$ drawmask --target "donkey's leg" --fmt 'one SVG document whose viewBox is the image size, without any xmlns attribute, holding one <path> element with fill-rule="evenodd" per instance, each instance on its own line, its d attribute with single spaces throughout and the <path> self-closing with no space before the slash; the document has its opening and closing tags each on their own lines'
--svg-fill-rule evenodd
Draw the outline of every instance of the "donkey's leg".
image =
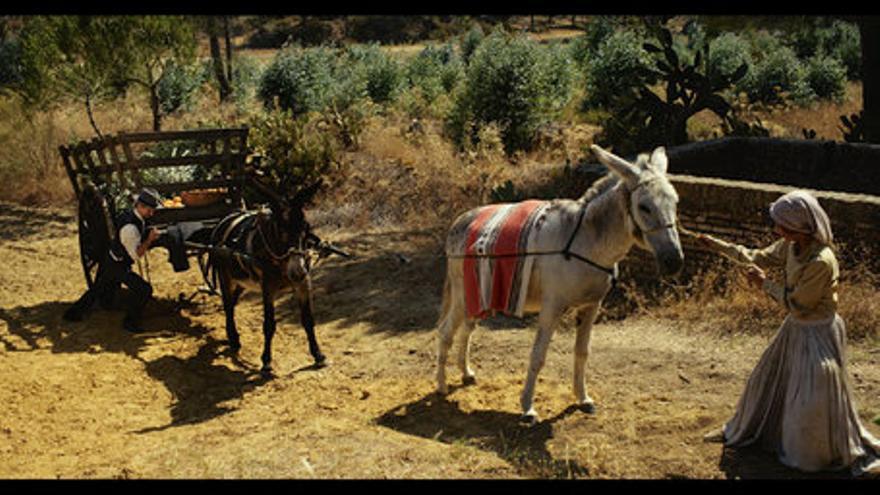
<svg viewBox="0 0 880 495">
<path fill-rule="evenodd" d="M 241 346 L 239 335 L 237 331 L 235 320 L 235 308 L 243 289 L 237 286 L 233 288 L 228 274 L 221 272 L 219 281 L 221 290 L 221 294 L 226 320 L 226 331 L 228 343 L 231 349 L 235 351 L 239 350 Z"/>
<path fill-rule="evenodd" d="M 470 365 L 469 359 L 470 355 L 470 348 L 471 336 L 475 328 L 475 321 L 470 319 L 464 318 L 463 325 L 463 334 L 461 338 L 461 346 L 459 352 L 458 366 L 462 373 L 462 380 L 463 384 L 468 385 L 476 383 L 475 374 Z"/>
<path fill-rule="evenodd" d="M 262 289 L 262 297 L 264 313 L 263 329 L 264 339 L 264 349 L 261 357 L 263 365 L 261 371 L 264 376 L 271 376 L 272 372 L 271 362 L 272 356 L 271 346 L 274 335 L 276 329 L 276 325 L 274 309 L 274 294 L 268 289 L 264 283 Z"/>
<path fill-rule="evenodd" d="M 590 348 L 590 341 L 592 328 L 600 306 L 599 304 L 589 304 L 579 309 L 577 313 L 577 332 L 574 356 L 574 391 L 578 406 L 585 412 L 592 413 L 595 409 L 593 399 L 587 394 L 585 384 L 585 367 L 589 356 Z"/>
<path fill-rule="evenodd" d="M 309 280 L 306 280 L 303 285 L 298 291 L 298 297 L 300 310 L 301 322 L 307 336 L 310 353 L 315 361 L 316 366 L 323 366 L 326 362 L 326 358 L 321 352 L 316 337 L 314 329 L 314 321 L 312 307 L 311 285 Z"/>
<path fill-rule="evenodd" d="M 537 414 L 533 406 L 534 391 L 538 375 L 545 363 L 546 355 L 556 324 L 564 309 L 555 304 L 545 301 L 538 320 L 538 329 L 534 342 L 525 384 L 521 394 L 521 406 L 523 413 L 521 420 L 526 423 L 533 424 L 537 422 Z"/>
<path fill-rule="evenodd" d="M 438 331 L 437 390 L 440 395 L 446 395 L 448 391 L 446 380 L 446 366 L 449 350 L 454 340 L 457 330 L 465 319 L 464 310 L 460 302 L 461 298 L 450 286 L 451 282 L 447 278 L 447 285 L 445 289 L 443 309 L 445 310 L 441 317 Z"/>
</svg>

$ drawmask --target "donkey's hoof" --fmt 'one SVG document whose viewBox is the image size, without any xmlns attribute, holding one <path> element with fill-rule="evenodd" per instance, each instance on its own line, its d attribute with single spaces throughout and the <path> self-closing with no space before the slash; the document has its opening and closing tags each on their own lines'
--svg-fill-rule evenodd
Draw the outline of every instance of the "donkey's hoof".
<svg viewBox="0 0 880 495">
<path fill-rule="evenodd" d="M 444 384 L 445 385 L 441 385 L 436 388 L 436 394 L 443 397 L 448 396 L 449 392 L 448 386 Z"/>
<path fill-rule="evenodd" d="M 592 402 L 586 402 L 577 405 L 577 408 L 584 413 L 589 414 L 595 414 L 596 410 L 596 405 Z"/>
<path fill-rule="evenodd" d="M 231 340 L 227 342 L 228 345 L 230 350 L 236 352 L 240 350 L 241 346 L 240 341 L 236 340 L 235 342 Z"/>
<path fill-rule="evenodd" d="M 522 414 L 519 419 L 519 423 L 524 426 L 529 427 L 535 426 L 538 422 L 538 416 L 534 411 L 530 411 L 530 412 Z"/>
<path fill-rule="evenodd" d="M 268 379 L 272 378 L 274 377 L 274 373 L 272 367 L 268 365 L 266 365 L 261 368 L 260 372 L 263 378 Z"/>
<path fill-rule="evenodd" d="M 476 384 L 476 380 L 475 376 L 469 375 L 465 375 L 462 379 L 462 383 L 464 386 L 468 386 Z"/>
<path fill-rule="evenodd" d="M 316 369 L 324 368 L 325 367 L 329 365 L 329 363 L 324 355 L 319 355 L 319 356 L 315 358 L 314 367 Z"/>
</svg>

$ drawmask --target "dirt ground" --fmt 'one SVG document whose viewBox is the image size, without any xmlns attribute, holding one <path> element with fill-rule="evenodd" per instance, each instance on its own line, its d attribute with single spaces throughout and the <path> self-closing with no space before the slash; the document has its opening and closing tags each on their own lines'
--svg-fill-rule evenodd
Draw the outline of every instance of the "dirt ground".
<svg viewBox="0 0 880 495">
<path fill-rule="evenodd" d="M 780 478 L 835 477 L 834 472 L 808 476 L 782 467 L 771 455 L 752 449 L 734 450 L 703 442 L 701 437 L 729 417 L 748 374 L 768 341 L 768 336 L 716 337 L 704 327 L 683 328 L 675 321 L 643 317 L 597 324 L 588 369 L 588 388 L 598 407 L 593 416 L 572 409 L 571 381 L 574 333 L 570 315 L 555 335 L 537 388 L 536 405 L 542 421 L 531 429 L 518 425 L 518 399 L 533 335 L 533 320 L 490 319 L 474 335 L 473 356 L 478 384 L 461 388 L 458 372 L 450 363 L 452 392 L 445 400 L 434 395 L 435 323 L 439 307 L 443 268 L 438 239 L 422 231 L 319 232 L 358 255 L 352 260 L 331 259 L 315 271 L 317 335 L 330 366 L 313 370 L 296 308 L 285 299 L 279 303 L 279 329 L 274 342 L 275 379 L 260 377 L 261 313 L 257 299 L 245 299 L 237 312 L 243 347 L 238 356 L 227 352 L 220 297 L 197 295 L 191 303 L 178 303 L 178 294 L 191 295 L 201 283 L 197 268 L 174 274 L 161 248 L 149 254 L 156 299 L 148 309 L 145 334 L 131 336 L 120 329 L 122 310 L 96 311 L 83 323 L 64 323 L 60 314 L 84 289 L 73 213 L 0 204 L 0 400 L 0 478 Z M 849 360 L 860 416 L 876 436 L 880 429 L 870 421 L 880 413 L 880 353 L 865 344 L 851 343 Z"/>
</svg>

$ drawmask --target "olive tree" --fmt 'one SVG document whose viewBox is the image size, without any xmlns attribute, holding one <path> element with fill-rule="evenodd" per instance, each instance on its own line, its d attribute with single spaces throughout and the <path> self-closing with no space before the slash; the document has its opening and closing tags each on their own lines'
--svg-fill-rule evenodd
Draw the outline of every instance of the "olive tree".
<svg viewBox="0 0 880 495">
<path fill-rule="evenodd" d="M 92 103 L 121 96 L 132 86 L 143 88 L 147 93 L 153 118 L 152 124 L 153 130 L 160 131 L 163 114 L 159 89 L 161 80 L 172 67 L 190 63 L 195 59 L 196 39 L 192 23 L 186 17 L 170 16 L 35 16 L 27 19 L 21 34 L 22 77 L 17 89 L 28 103 L 46 105 L 69 99 L 81 101 L 85 106 L 91 123 L 97 134 L 101 135 L 92 113 Z"/>
</svg>

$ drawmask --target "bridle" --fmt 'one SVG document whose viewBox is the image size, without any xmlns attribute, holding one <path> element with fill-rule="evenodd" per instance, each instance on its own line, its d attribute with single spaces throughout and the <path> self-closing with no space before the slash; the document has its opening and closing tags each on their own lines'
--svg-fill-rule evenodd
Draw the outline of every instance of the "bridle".
<svg viewBox="0 0 880 495">
<path fill-rule="evenodd" d="M 272 260 L 274 265 L 279 267 L 283 265 L 291 256 L 296 255 L 304 256 L 308 253 L 300 248 L 292 247 L 288 248 L 286 252 L 281 255 L 277 254 L 268 241 L 262 227 L 262 222 L 258 220 L 256 223 L 256 230 L 260 237 L 267 252 Z"/>
<path fill-rule="evenodd" d="M 635 234 L 650 234 L 658 231 L 671 229 L 677 227 L 677 221 L 672 222 L 659 225 L 651 229 L 645 230 L 641 229 L 636 221 L 631 209 L 632 195 L 639 189 L 645 185 L 659 180 L 656 178 L 651 178 L 635 184 L 637 185 L 631 189 L 627 189 L 628 200 L 626 211 L 632 222 L 632 223 L 636 230 Z"/>
</svg>

